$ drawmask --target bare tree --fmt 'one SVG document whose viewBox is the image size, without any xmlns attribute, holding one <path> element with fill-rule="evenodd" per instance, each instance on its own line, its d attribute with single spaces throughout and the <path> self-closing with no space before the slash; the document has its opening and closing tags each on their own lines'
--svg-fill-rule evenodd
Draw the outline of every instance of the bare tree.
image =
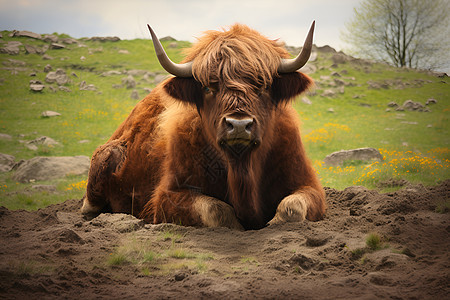
<svg viewBox="0 0 450 300">
<path fill-rule="evenodd" d="M 353 19 L 346 24 L 346 30 L 342 34 L 342 39 L 352 46 L 351 53 L 361 57 L 383 61 L 399 67 L 406 67 L 430 69 L 443 69 L 450 66 L 450 32 L 449 28 L 450 6 L 450 0 L 364 0 L 359 7 L 354 9 L 355 14 Z"/>
</svg>

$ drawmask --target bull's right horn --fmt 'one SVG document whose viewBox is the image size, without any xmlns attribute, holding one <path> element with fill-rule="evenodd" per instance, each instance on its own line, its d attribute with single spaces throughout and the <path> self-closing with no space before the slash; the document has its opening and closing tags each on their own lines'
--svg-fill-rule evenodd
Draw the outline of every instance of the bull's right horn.
<svg viewBox="0 0 450 300">
<path fill-rule="evenodd" d="M 315 20 L 313 22 L 310 29 L 301 52 L 296 58 L 292 59 L 282 59 L 278 68 L 278 73 L 288 73 L 295 72 L 306 64 L 310 56 L 312 50 L 313 40 L 313 36 L 315 25 Z"/>
<path fill-rule="evenodd" d="M 157 57 L 162 67 L 169 73 L 175 76 L 180 77 L 193 77 L 192 68 L 192 62 L 181 64 L 177 64 L 171 61 L 164 50 L 160 42 L 151 27 L 147 24 L 151 35 Z"/>
</svg>

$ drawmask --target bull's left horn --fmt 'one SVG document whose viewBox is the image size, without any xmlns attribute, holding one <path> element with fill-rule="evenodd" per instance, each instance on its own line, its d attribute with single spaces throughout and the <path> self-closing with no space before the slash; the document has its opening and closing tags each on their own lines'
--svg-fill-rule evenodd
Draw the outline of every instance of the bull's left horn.
<svg viewBox="0 0 450 300">
<path fill-rule="evenodd" d="M 310 29 L 301 52 L 296 58 L 290 59 L 282 59 L 278 68 L 278 73 L 288 73 L 295 72 L 306 64 L 310 56 L 312 49 L 313 41 L 313 37 L 315 25 L 315 21 L 313 22 Z"/>
<path fill-rule="evenodd" d="M 167 55 L 159 40 L 154 32 L 151 27 L 147 24 L 151 35 L 157 57 L 162 67 L 169 73 L 178 77 L 193 77 L 192 70 L 192 62 L 181 64 L 177 64 L 171 61 Z"/>
</svg>

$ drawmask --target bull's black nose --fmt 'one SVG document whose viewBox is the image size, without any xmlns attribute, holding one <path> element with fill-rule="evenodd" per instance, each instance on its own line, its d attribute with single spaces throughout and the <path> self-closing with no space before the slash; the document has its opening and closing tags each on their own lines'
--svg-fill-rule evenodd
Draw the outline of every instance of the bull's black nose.
<svg viewBox="0 0 450 300">
<path fill-rule="evenodd" d="M 242 119 L 236 119 L 228 117 L 229 118 L 225 118 L 226 129 L 227 135 L 227 140 L 231 142 L 231 141 L 238 142 L 250 142 L 252 135 L 252 131 L 254 122 L 253 119 L 248 118 Z"/>
</svg>

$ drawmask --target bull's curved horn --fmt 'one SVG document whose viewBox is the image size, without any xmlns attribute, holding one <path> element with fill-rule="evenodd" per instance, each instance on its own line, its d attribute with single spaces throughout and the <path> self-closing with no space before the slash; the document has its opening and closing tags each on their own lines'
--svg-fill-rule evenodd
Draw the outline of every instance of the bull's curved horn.
<svg viewBox="0 0 450 300">
<path fill-rule="evenodd" d="M 295 72 L 306 64 L 310 56 L 312 49 L 313 40 L 313 36 L 315 25 L 315 21 L 313 21 L 306 39 L 301 52 L 296 58 L 290 59 L 282 59 L 278 68 L 278 73 L 286 73 Z"/>
<path fill-rule="evenodd" d="M 151 35 L 157 57 L 162 67 L 169 73 L 178 77 L 193 77 L 192 70 L 192 62 L 181 64 L 177 64 L 171 61 L 164 50 L 160 42 L 151 27 L 147 24 Z"/>
</svg>

